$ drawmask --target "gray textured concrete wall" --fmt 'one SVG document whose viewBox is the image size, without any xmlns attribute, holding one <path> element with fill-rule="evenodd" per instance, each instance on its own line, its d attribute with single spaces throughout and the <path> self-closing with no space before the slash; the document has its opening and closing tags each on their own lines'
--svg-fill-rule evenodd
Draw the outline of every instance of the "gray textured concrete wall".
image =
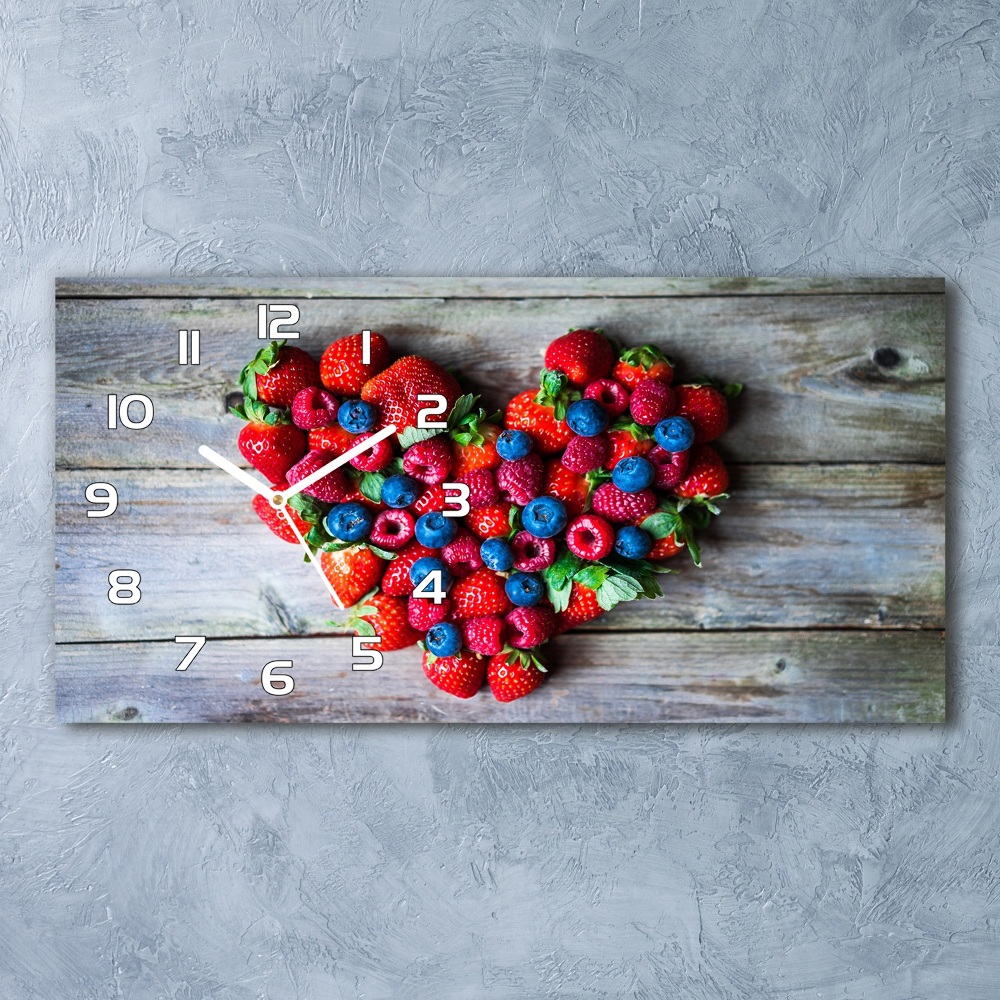
<svg viewBox="0 0 1000 1000">
<path fill-rule="evenodd" d="M 0 998 L 606 997 L 994 998 L 1000 978 L 1000 898 L 997 502 L 1000 58 L 996 4 L 969 0 L 714 3 L 424 0 L 373 3 L 9 0 L 0 7 L 0 387 L 0 530 L 5 544 L 0 599 Z M 936 728 L 297 728 L 61 728 L 54 726 L 51 642 L 52 287 L 56 274 L 943 274 L 950 280 L 951 724 Z"/>
</svg>

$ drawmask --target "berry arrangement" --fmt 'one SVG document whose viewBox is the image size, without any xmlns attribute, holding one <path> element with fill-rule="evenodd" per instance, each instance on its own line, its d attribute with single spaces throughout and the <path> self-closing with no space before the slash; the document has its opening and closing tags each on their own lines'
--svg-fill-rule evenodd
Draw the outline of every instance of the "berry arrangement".
<svg viewBox="0 0 1000 1000">
<path fill-rule="evenodd" d="M 676 384 L 674 363 L 652 344 L 619 350 L 599 329 L 575 329 L 551 342 L 546 350 L 539 388 L 514 395 L 504 413 L 487 414 L 448 370 L 417 354 L 394 359 L 387 340 L 375 331 L 368 336 L 369 363 L 364 365 L 362 333 L 340 338 L 327 347 L 318 363 L 308 352 L 273 340 L 242 370 L 243 404 L 232 411 L 246 422 L 237 439 L 241 455 L 279 491 L 306 478 L 390 423 L 398 430 L 287 500 L 293 526 L 260 495 L 252 503 L 257 516 L 281 539 L 297 545 L 296 528 L 328 580 L 335 606 L 350 613 L 346 624 L 362 636 L 380 635 L 383 653 L 419 644 L 423 651 L 423 672 L 433 685 L 460 698 L 474 697 L 485 684 L 504 703 L 525 696 L 544 682 L 546 641 L 626 601 L 662 595 L 658 575 L 673 572 L 666 562 L 684 550 L 700 565 L 697 535 L 718 514 L 729 485 L 728 471 L 712 443 L 729 427 L 729 404 L 742 387 L 702 379 Z M 421 427 L 427 396 L 444 397 L 432 411 L 444 427 Z"/>
</svg>

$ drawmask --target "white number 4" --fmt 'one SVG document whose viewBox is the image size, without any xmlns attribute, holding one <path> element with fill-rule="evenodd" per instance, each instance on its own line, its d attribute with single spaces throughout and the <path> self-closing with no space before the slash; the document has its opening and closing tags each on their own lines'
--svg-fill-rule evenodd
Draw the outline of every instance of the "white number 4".
<svg viewBox="0 0 1000 1000">
<path fill-rule="evenodd" d="M 205 645 L 207 641 L 207 636 L 177 636 L 173 639 L 175 643 L 188 643 L 192 644 L 192 648 L 187 652 L 181 662 L 175 669 L 177 671 L 186 671 Z"/>
<path fill-rule="evenodd" d="M 418 411 L 417 422 L 417 429 L 447 429 L 447 421 L 432 421 L 427 419 L 428 416 L 439 416 L 445 414 L 447 410 L 447 400 L 442 394 L 421 394 L 416 397 L 419 402 L 433 402 L 433 406 L 423 408 Z"/>
<path fill-rule="evenodd" d="M 432 599 L 435 604 L 441 604 L 447 595 L 442 585 L 442 572 L 439 568 L 428 572 L 413 591 L 411 596 Z"/>
<path fill-rule="evenodd" d="M 382 636 L 366 636 L 354 635 L 352 641 L 353 671 L 372 671 L 380 669 L 383 665 L 383 655 L 381 650 L 365 648 L 367 646 L 381 643 Z"/>
</svg>

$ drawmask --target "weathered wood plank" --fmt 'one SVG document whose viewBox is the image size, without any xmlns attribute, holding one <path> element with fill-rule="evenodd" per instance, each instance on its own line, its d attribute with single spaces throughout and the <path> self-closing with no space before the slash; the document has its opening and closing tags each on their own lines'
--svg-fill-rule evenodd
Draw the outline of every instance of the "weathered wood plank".
<svg viewBox="0 0 1000 1000">
<path fill-rule="evenodd" d="M 387 654 L 381 671 L 352 674 L 347 639 L 287 639 L 209 642 L 186 673 L 175 672 L 183 648 L 171 642 L 57 646 L 57 712 L 62 722 L 443 722 L 630 723 L 653 722 L 942 722 L 945 717 L 944 633 L 793 632 L 567 635 L 553 642 L 551 676 L 542 689 L 509 705 L 494 701 L 487 688 L 466 702 L 441 693 L 423 678 L 416 648 Z M 266 661 L 292 658 L 295 690 L 285 698 L 266 695 L 260 687 L 260 672 Z"/>
<path fill-rule="evenodd" d="M 704 569 L 696 569 L 684 554 L 673 560 L 680 573 L 662 578 L 666 598 L 627 604 L 600 621 L 600 627 L 614 629 L 815 627 L 940 628 L 944 626 L 944 469 L 933 466 L 888 465 L 884 466 L 742 466 L 734 468 L 735 494 L 704 540 Z M 254 517 L 246 490 L 219 471 L 207 470 L 116 472 L 107 476 L 119 488 L 120 508 L 111 519 L 87 519 L 83 492 L 94 472 L 59 470 L 57 477 L 57 639 L 64 641 L 171 637 L 184 632 L 217 636 L 263 636 L 327 633 L 334 609 L 296 547 L 278 540 Z M 136 606 L 116 607 L 107 600 L 107 574 L 118 567 L 140 571 L 144 597 Z"/>
<path fill-rule="evenodd" d="M 217 277 L 173 279 L 60 278 L 56 282 L 56 298 L 219 297 L 314 298 L 442 298 L 465 297 L 502 298 L 549 298 L 614 296 L 657 297 L 848 294 L 944 294 L 945 284 L 943 277 L 789 277 L 751 278 L 725 277 L 699 278 L 631 277 L 537 277 L 457 278 L 439 277 L 403 278 L 357 277 L 305 279 Z"/>
<path fill-rule="evenodd" d="M 708 373 L 747 385 L 722 448 L 744 462 L 846 462 L 879 461 L 944 462 L 944 295 L 814 295 L 695 298 L 427 299 L 324 299 L 303 303 L 300 345 L 318 354 L 333 337 L 365 327 L 384 331 L 398 351 L 419 351 L 460 370 L 468 385 L 493 406 L 502 406 L 513 393 L 536 383 L 544 343 L 571 325 L 597 325 L 625 343 L 655 342 L 680 359 L 687 374 Z M 232 453 L 239 424 L 225 409 L 240 368 L 259 346 L 255 333 L 256 299 L 62 299 L 57 306 L 57 465 L 76 468 L 192 467 L 199 443 Z M 107 393 L 146 392 L 154 400 L 157 416 L 147 431 L 107 431 Z M 177 328 L 201 329 L 202 361 L 199 367 L 177 365 Z M 874 350 L 891 346 L 899 360 L 888 369 L 872 362 Z"/>
</svg>

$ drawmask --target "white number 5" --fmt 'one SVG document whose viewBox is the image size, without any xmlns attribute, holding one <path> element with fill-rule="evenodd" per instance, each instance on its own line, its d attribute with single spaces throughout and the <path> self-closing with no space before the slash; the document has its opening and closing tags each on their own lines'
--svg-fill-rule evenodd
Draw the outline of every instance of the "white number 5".
<svg viewBox="0 0 1000 1000">
<path fill-rule="evenodd" d="M 363 648 L 367 645 L 382 643 L 382 636 L 366 636 L 354 635 L 352 639 L 352 654 L 354 661 L 352 665 L 352 671 L 372 671 L 380 669 L 383 665 L 383 655 L 380 650 Z M 359 657 L 363 662 L 359 663 Z"/>
<path fill-rule="evenodd" d="M 432 421 L 425 418 L 429 416 L 439 416 L 445 414 L 447 410 L 447 400 L 442 394 L 422 394 L 417 396 L 418 402 L 432 402 L 435 406 L 425 407 L 418 411 L 417 422 L 417 429 L 447 429 L 447 421 Z"/>
</svg>

